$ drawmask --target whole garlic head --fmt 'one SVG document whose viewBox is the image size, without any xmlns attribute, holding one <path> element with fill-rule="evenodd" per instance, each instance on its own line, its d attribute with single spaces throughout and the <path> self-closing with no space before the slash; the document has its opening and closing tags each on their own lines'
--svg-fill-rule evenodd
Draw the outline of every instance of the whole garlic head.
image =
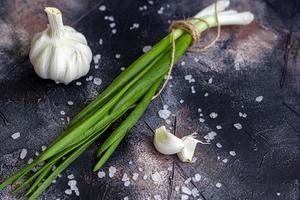
<svg viewBox="0 0 300 200">
<path fill-rule="evenodd" d="M 46 7 L 45 12 L 47 13 L 49 24 L 45 30 L 35 35 L 31 43 L 31 48 L 29 56 L 30 60 L 34 67 L 35 72 L 42 78 L 47 79 L 51 79 L 59 83 L 69 84 L 70 82 L 79 78 L 87 74 L 90 68 L 90 64 L 92 60 L 92 54 L 91 50 L 87 44 L 87 41 L 83 34 L 79 33 L 73 27 L 65 26 L 63 24 L 61 11 L 53 7 Z"/>
</svg>

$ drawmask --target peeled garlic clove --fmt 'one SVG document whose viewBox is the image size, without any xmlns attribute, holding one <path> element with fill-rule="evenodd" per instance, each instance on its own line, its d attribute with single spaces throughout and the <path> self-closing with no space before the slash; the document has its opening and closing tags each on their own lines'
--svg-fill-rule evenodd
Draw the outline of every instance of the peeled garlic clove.
<svg viewBox="0 0 300 200">
<path fill-rule="evenodd" d="M 153 142 L 156 149 L 156 150 L 165 155 L 171 155 L 180 152 L 184 146 L 183 141 L 179 138 L 174 135 L 168 130 L 167 130 L 165 126 L 161 126 L 161 127 L 155 130 L 154 139 L 154 141 Z"/>
<path fill-rule="evenodd" d="M 77 32 L 74 28 L 63 25 L 62 14 L 59 9 L 52 7 L 48 7 L 44 9 L 47 14 L 49 23 L 47 28 L 33 37 L 31 44 L 31 49 L 29 55 L 30 60 L 34 67 L 34 69 L 38 76 L 45 79 L 51 79 L 58 83 L 68 84 L 72 81 L 77 79 L 87 74 L 90 68 L 90 64 L 92 60 L 92 53 L 83 34 Z"/>
<path fill-rule="evenodd" d="M 203 143 L 195 138 L 195 134 L 191 134 L 191 135 L 186 136 L 181 139 L 182 140 L 184 145 L 183 149 L 179 152 L 178 151 L 177 155 L 182 162 L 187 162 L 192 163 L 192 160 L 197 143 Z"/>
</svg>

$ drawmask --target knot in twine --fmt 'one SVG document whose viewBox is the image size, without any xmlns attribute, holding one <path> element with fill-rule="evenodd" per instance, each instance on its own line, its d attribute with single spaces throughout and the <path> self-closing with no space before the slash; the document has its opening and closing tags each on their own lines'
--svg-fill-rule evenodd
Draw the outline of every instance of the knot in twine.
<svg viewBox="0 0 300 200">
<path fill-rule="evenodd" d="M 166 80 L 164 82 L 162 86 L 155 96 L 153 96 L 152 100 L 158 97 L 164 89 L 166 86 L 171 75 L 173 68 L 175 60 L 176 44 L 174 37 L 174 30 L 176 29 L 180 29 L 190 34 L 192 38 L 192 45 L 193 45 L 199 42 L 201 37 L 201 32 L 197 30 L 197 29 L 196 25 L 191 22 L 191 20 L 197 20 L 202 22 L 206 24 L 208 28 L 207 30 L 211 29 L 209 24 L 206 20 L 199 18 L 190 18 L 186 20 L 176 20 L 171 23 L 170 28 L 172 44 L 171 56 L 171 60 L 169 70 L 167 74 Z M 221 28 L 218 17 L 217 12 L 217 0 L 216 0 L 215 7 L 215 16 L 217 27 L 217 34 L 215 38 L 213 40 L 203 47 L 199 47 L 189 48 L 189 50 L 187 51 L 194 52 L 198 52 L 198 53 L 206 50 L 210 48 L 216 43 L 220 36 Z"/>
</svg>

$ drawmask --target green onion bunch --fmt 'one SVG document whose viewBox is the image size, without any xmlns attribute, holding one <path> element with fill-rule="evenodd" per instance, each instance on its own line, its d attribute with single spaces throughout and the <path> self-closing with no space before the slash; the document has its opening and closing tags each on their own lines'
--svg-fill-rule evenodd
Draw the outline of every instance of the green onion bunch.
<svg viewBox="0 0 300 200">
<path fill-rule="evenodd" d="M 150 50 L 135 61 L 112 82 L 93 102 L 88 105 L 70 121 L 67 128 L 30 164 L 24 167 L 8 178 L 0 185 L 0 189 L 10 184 L 15 184 L 19 186 L 15 189 L 15 193 L 26 188 L 25 196 L 30 199 L 35 199 L 45 191 L 57 177 L 61 173 L 101 136 L 113 123 L 121 117 L 126 114 L 126 118 L 121 123 L 100 146 L 97 152 L 98 161 L 95 165 L 93 170 L 97 172 L 106 162 L 132 127 L 136 124 L 149 105 L 169 71 L 171 63 L 178 61 L 190 46 L 193 39 L 190 34 L 177 28 L 159 42 Z M 209 28 L 216 26 L 218 21 L 219 25 L 244 25 L 250 23 L 254 18 L 247 22 L 237 21 L 237 18 L 250 18 L 244 13 L 238 13 L 234 10 L 226 11 L 222 11 L 229 6 L 229 0 L 222 0 L 215 4 L 209 6 L 197 14 L 190 22 L 193 23 L 198 32 L 202 32 Z M 217 11 L 220 20 L 216 20 L 215 11 Z M 194 18 L 200 18 L 205 20 L 198 20 Z M 21 182 L 21 179 L 26 181 Z"/>
</svg>

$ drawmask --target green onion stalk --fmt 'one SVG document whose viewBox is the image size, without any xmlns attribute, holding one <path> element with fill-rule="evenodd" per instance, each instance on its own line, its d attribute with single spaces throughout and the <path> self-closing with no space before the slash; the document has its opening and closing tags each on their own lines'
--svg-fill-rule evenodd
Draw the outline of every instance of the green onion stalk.
<svg viewBox="0 0 300 200">
<path fill-rule="evenodd" d="M 184 54 L 192 44 L 193 40 L 191 34 L 180 29 L 175 29 L 154 46 L 151 50 L 144 54 L 135 61 L 112 82 L 95 100 L 88 105 L 71 120 L 64 132 L 51 143 L 47 149 L 34 159 L 32 163 L 27 165 L 0 184 L 0 190 L 10 184 L 15 184 L 18 186 L 15 190 L 16 193 L 26 188 L 25 196 L 29 199 L 35 199 L 45 191 L 57 177 L 62 172 L 82 154 L 87 149 L 117 120 L 126 114 L 126 118 L 121 123 L 100 146 L 97 152 L 98 161 L 95 165 L 93 170 L 97 171 L 104 165 L 130 130 L 138 121 L 146 110 L 159 89 L 162 82 L 165 81 L 165 76 L 169 74 L 171 63 L 176 63 Z M 252 14 L 248 12 L 239 13 L 234 10 L 223 11 L 229 6 L 229 0 L 222 0 L 205 8 L 193 17 L 189 21 L 199 33 L 213 27 L 227 25 L 248 25 L 254 18 Z M 30 177 L 22 182 L 25 177 Z M 38 169 L 32 173 L 32 169 Z"/>
</svg>

